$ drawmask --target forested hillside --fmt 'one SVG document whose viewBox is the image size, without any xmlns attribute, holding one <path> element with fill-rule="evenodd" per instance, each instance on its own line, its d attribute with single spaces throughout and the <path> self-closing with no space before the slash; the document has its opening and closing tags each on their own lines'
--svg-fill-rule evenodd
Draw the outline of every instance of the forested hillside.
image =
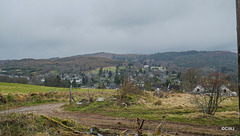
<svg viewBox="0 0 240 136">
<path fill-rule="evenodd" d="M 122 61 L 109 59 L 98 57 L 87 57 L 83 56 L 81 57 L 68 57 L 64 58 L 46 59 L 30 59 L 14 60 L 10 60 L 2 64 L 0 64 L 0 69 L 4 69 L 9 74 L 16 74 L 20 75 L 33 74 L 42 74 L 50 72 L 67 73 L 78 73 L 86 71 L 95 69 L 99 67 L 114 66 L 115 66 Z"/>
<path fill-rule="evenodd" d="M 235 53 L 224 51 L 188 51 L 184 52 L 171 52 L 150 54 L 146 55 L 129 54 L 120 54 L 104 53 L 104 52 L 92 54 L 74 56 L 72 57 L 59 58 L 47 59 L 30 59 L 14 60 L 10 60 L 0 61 L 0 70 L 7 70 L 8 74 L 14 74 L 23 75 L 31 73 L 42 74 L 50 72 L 67 73 L 77 73 L 92 70 L 101 67 L 116 66 L 120 63 L 124 62 L 125 64 L 134 62 L 140 64 L 144 65 L 159 66 L 167 67 L 168 71 L 183 71 L 188 68 L 193 67 L 209 69 L 214 69 L 220 72 L 227 73 L 237 73 L 237 54 Z"/>
<path fill-rule="evenodd" d="M 153 65 L 160 65 L 166 67 L 170 70 L 178 70 L 182 71 L 187 69 L 188 68 L 193 67 L 210 69 L 214 69 L 224 73 L 228 72 L 232 72 L 236 73 L 237 71 L 237 54 L 232 52 L 222 51 L 188 51 L 184 52 L 174 52 L 158 53 L 147 55 L 125 55 L 127 56 L 119 55 L 113 55 L 112 59 L 122 60 L 144 64 Z"/>
<path fill-rule="evenodd" d="M 169 67 L 167 68 L 178 70 L 176 69 L 183 70 L 190 67 L 205 68 L 212 68 L 224 73 L 227 72 L 237 72 L 237 54 L 235 53 L 223 51 L 189 51 L 187 52 L 176 52 L 162 53 L 158 53 L 147 56 L 145 56 L 145 59 L 149 59 L 155 62 L 152 63 L 154 63 L 161 64 L 167 66 Z"/>
</svg>

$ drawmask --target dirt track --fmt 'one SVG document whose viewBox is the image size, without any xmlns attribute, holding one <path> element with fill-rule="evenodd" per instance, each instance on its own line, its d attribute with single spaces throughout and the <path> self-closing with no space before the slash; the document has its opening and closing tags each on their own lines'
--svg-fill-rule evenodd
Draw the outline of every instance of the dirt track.
<svg viewBox="0 0 240 136">
<path fill-rule="evenodd" d="M 131 119 L 127 119 L 123 117 L 110 117 L 97 114 L 88 114 L 84 113 L 74 112 L 63 111 L 61 107 L 65 103 L 60 103 L 58 104 L 47 104 L 35 106 L 24 107 L 20 108 L 1 111 L 0 114 L 7 114 L 15 112 L 20 113 L 25 113 L 32 112 L 38 114 L 42 114 L 51 117 L 57 117 L 67 119 L 73 119 L 77 120 L 81 125 L 92 127 L 90 126 L 96 126 L 102 129 L 112 129 L 112 130 L 120 132 L 127 129 L 131 132 L 135 132 L 135 127 L 136 121 Z M 236 135 L 236 132 L 232 131 L 222 131 L 220 126 L 206 126 L 192 125 L 181 123 L 169 122 L 165 122 L 165 124 L 163 128 L 164 134 L 188 136 L 209 135 L 213 135 L 218 136 L 227 135 L 232 136 Z M 146 120 L 144 126 L 143 125 L 144 131 L 144 132 L 148 133 L 153 132 L 156 127 L 160 122 L 161 121 L 158 121 Z"/>
</svg>

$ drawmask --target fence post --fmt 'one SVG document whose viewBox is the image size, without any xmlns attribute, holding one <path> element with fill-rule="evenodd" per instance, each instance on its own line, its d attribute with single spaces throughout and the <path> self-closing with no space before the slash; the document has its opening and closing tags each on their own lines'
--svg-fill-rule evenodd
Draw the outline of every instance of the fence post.
<svg viewBox="0 0 240 136">
<path fill-rule="evenodd" d="M 71 106 L 72 94 L 72 83 L 70 86 L 70 102 L 69 100 Z"/>
</svg>

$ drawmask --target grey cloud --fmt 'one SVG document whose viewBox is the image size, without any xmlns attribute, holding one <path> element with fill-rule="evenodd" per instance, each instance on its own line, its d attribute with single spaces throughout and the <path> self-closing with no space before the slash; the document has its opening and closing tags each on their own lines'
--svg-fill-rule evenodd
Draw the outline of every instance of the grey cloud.
<svg viewBox="0 0 240 136">
<path fill-rule="evenodd" d="M 46 0 L 36 1 L 20 0 L 6 1 L 0 0 L 0 16 L 1 20 L 0 25 L 0 59 L 24 58 L 27 57 L 40 58 L 59 57 L 103 51 L 107 51 L 115 53 L 150 53 L 170 51 L 199 50 L 227 50 L 231 51 L 236 50 L 236 26 L 235 1 L 217 0 L 208 1 L 204 0 L 152 0 L 148 1 L 142 0 L 100 0 L 84 0 L 80 1 L 76 0 L 69 1 L 65 0 Z"/>
</svg>

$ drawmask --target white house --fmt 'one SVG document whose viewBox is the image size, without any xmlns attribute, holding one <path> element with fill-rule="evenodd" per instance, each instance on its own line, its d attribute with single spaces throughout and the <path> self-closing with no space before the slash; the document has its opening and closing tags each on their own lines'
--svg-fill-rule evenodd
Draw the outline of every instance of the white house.
<svg viewBox="0 0 240 136">
<path fill-rule="evenodd" d="M 233 92 L 228 88 L 224 85 L 220 86 L 221 95 L 232 96 L 237 96 L 237 93 L 235 92 Z"/>
<path fill-rule="evenodd" d="M 231 93 L 230 89 L 228 88 L 224 85 L 220 86 L 220 89 L 221 93 Z"/>
<path fill-rule="evenodd" d="M 78 84 L 82 84 L 82 79 L 77 79 L 76 82 Z"/>
<path fill-rule="evenodd" d="M 221 85 L 219 89 L 220 89 L 220 93 L 222 97 L 223 95 L 226 96 L 237 96 L 237 93 L 235 92 L 233 92 L 228 88 L 224 85 Z M 198 86 L 194 88 L 192 92 L 195 93 L 203 93 L 205 90 L 202 86 L 198 85 Z M 203 94 L 210 95 L 211 95 L 211 93 L 205 93 Z M 214 92 L 213 95 L 216 95 L 216 92 Z"/>
<path fill-rule="evenodd" d="M 41 80 L 41 83 L 44 83 L 45 81 L 45 79 L 43 77 Z"/>
<path fill-rule="evenodd" d="M 200 85 L 198 85 L 198 86 L 194 88 L 192 92 L 195 93 L 202 93 L 206 90 Z"/>
<path fill-rule="evenodd" d="M 144 68 L 149 68 L 149 65 L 144 65 Z"/>
</svg>

